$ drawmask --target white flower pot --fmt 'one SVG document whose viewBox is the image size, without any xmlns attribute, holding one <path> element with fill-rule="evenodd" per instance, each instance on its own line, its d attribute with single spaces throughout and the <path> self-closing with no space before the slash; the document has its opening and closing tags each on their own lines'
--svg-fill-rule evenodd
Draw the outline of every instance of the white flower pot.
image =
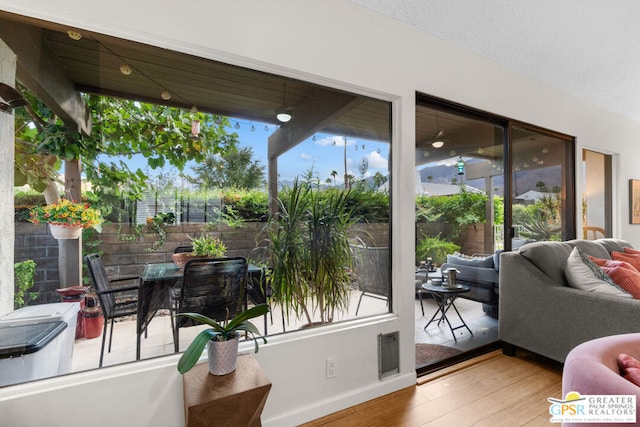
<svg viewBox="0 0 640 427">
<path fill-rule="evenodd" d="M 236 368 L 239 339 L 237 334 L 235 338 L 227 341 L 209 341 L 208 346 L 208 354 L 209 372 L 214 375 L 225 375 L 233 372 Z"/>
<path fill-rule="evenodd" d="M 81 235 L 82 231 L 82 227 L 69 227 L 57 224 L 49 223 L 49 228 L 52 235 L 55 239 L 78 239 Z"/>
</svg>

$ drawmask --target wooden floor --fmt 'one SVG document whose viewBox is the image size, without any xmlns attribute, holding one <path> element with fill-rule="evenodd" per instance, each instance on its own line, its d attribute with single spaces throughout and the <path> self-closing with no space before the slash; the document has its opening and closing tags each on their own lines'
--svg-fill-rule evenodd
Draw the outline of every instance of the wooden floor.
<svg viewBox="0 0 640 427">
<path fill-rule="evenodd" d="M 302 427 L 335 426 L 364 427 L 381 426 L 443 426 L 447 427 L 478 426 L 542 426 L 551 425 L 547 397 L 562 398 L 561 381 L 562 364 L 520 351 L 513 357 L 505 356 L 498 350 L 419 378 L 417 386 L 404 389 L 305 424 Z"/>
</svg>

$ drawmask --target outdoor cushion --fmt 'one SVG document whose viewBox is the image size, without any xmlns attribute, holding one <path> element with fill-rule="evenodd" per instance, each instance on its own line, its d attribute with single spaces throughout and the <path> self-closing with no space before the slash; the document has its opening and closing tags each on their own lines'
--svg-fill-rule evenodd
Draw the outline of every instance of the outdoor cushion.
<svg viewBox="0 0 640 427">
<path fill-rule="evenodd" d="M 452 255 L 451 254 L 447 255 L 447 263 L 465 266 L 483 268 L 494 268 L 494 263 L 493 256 L 479 257 L 470 257 L 457 253 Z"/>
</svg>

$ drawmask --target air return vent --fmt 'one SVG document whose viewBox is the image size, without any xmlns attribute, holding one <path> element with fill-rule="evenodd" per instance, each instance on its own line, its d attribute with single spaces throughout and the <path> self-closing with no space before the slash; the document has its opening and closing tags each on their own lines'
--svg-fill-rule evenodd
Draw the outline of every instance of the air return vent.
<svg viewBox="0 0 640 427">
<path fill-rule="evenodd" d="M 399 332 L 397 331 L 391 333 L 378 335 L 378 348 L 379 380 L 399 373 Z"/>
</svg>

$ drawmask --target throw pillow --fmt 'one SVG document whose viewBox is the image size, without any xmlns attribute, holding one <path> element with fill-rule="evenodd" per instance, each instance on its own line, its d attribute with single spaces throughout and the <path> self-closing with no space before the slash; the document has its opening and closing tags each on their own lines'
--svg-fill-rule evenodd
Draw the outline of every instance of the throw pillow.
<svg viewBox="0 0 640 427">
<path fill-rule="evenodd" d="M 617 360 L 618 367 L 622 376 L 629 381 L 636 385 L 640 387 L 640 362 L 631 356 L 623 353 L 618 355 Z"/>
<path fill-rule="evenodd" d="M 624 253 L 633 254 L 640 254 L 640 250 L 628 247 L 624 247 L 623 249 Z"/>
<path fill-rule="evenodd" d="M 629 263 L 634 266 L 638 270 L 640 270 L 640 254 L 635 254 L 623 252 L 614 251 L 610 253 L 613 260 L 625 261 Z"/>
<path fill-rule="evenodd" d="M 640 272 L 619 266 L 612 267 L 601 267 L 603 271 L 607 273 L 619 287 L 630 294 L 636 299 L 640 299 Z"/>
<path fill-rule="evenodd" d="M 633 266 L 625 261 L 596 258 L 589 255 L 590 260 L 600 267 L 606 267 L 610 268 L 617 267 L 626 268 L 635 271 L 639 271 Z"/>
<path fill-rule="evenodd" d="M 627 298 L 632 298 L 634 297 L 616 285 L 612 278 L 593 262 L 579 248 L 574 247 L 567 260 L 564 272 L 569 286 L 575 288 L 591 292 L 595 292 Z"/>
</svg>

